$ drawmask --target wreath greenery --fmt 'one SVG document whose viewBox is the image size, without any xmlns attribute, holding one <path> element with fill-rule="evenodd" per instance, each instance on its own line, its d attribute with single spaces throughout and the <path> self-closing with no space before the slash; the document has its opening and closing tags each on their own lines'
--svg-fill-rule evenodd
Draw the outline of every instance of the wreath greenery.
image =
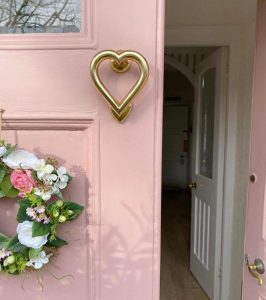
<svg viewBox="0 0 266 300">
<path fill-rule="evenodd" d="M 24 150 L 17 150 L 16 147 L 9 144 L 2 140 L 0 143 L 0 198 L 19 198 L 19 208 L 17 214 L 17 235 L 10 237 L 0 233 L 0 273 L 4 273 L 16 275 L 26 271 L 41 269 L 44 265 L 48 263 L 54 254 L 56 248 L 66 245 L 67 241 L 60 239 L 57 235 L 57 230 L 60 225 L 73 220 L 82 212 L 83 207 L 77 203 L 64 200 L 63 196 L 61 191 L 66 188 L 72 179 L 65 168 L 61 166 L 59 167 L 57 160 L 50 158 L 46 160 L 37 158 L 34 154 Z"/>
</svg>

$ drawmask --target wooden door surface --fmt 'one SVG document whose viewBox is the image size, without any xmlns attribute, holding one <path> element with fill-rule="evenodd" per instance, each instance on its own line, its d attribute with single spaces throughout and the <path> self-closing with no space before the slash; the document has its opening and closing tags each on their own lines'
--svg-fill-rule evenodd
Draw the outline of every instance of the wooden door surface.
<svg viewBox="0 0 266 300">
<path fill-rule="evenodd" d="M 67 197 L 85 206 L 85 211 L 71 226 L 67 225 L 60 232 L 70 243 L 61 249 L 53 264 L 49 264 L 43 272 L 12 276 L 0 276 L 0 299 L 53 300 L 57 299 L 104 300 L 144 300 L 159 299 L 160 197 L 162 102 L 163 21 L 164 1 L 120 0 L 108 1 L 82 0 L 77 8 L 81 10 L 81 32 L 56 32 L 57 28 L 47 27 L 46 32 L 38 32 L 32 26 L 24 27 L 24 32 L 14 32 L 14 26 L 8 31 L 0 30 L 0 107 L 4 108 L 3 136 L 7 141 L 33 152 L 40 157 L 53 156 L 68 169 L 74 178 L 66 193 Z M 149 65 L 149 79 L 134 101 L 132 112 L 122 125 L 114 119 L 107 105 L 90 78 L 90 63 L 97 53 L 105 49 L 138 51 L 145 57 Z M 127 73 L 116 74 L 107 61 L 100 67 L 100 76 L 115 97 L 122 99 L 140 75 L 135 62 Z M 17 223 L 15 218 L 18 207 L 14 200 L 0 199 L 0 232 L 11 235 L 15 233 Z"/>
<path fill-rule="evenodd" d="M 244 266 L 243 291 L 243 300 L 261 300 L 266 299 L 266 287 L 265 282 L 266 278 L 264 274 L 260 274 L 264 270 L 253 270 L 253 276 L 249 271 L 247 264 L 250 264 L 253 268 L 256 264 L 256 259 L 260 259 L 266 263 L 266 217 L 265 213 L 266 205 L 265 185 L 266 165 L 266 144 L 265 140 L 266 120 L 266 103 L 265 99 L 266 95 L 265 79 L 266 73 L 266 38 L 265 34 L 266 18 L 266 5 L 265 1 L 258 1 L 257 31 L 255 65 L 255 73 L 253 97 L 252 122 L 251 141 L 250 168 L 250 178 L 247 209 L 246 232 L 245 250 L 246 258 L 246 263 Z"/>
<path fill-rule="evenodd" d="M 221 240 L 223 187 L 223 180 L 225 136 L 225 121 L 227 74 L 226 75 L 227 53 L 227 48 L 220 48 L 199 63 L 196 69 L 196 97 L 195 102 L 194 129 L 192 171 L 192 180 L 194 183 L 192 190 L 192 215 L 191 238 L 190 269 L 208 295 L 212 299 L 218 299 L 219 295 L 220 281 Z"/>
</svg>

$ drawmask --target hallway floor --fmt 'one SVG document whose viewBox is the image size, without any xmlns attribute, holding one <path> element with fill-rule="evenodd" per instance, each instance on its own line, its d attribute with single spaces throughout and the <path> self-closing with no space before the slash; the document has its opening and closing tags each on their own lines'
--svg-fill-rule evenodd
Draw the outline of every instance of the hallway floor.
<svg viewBox="0 0 266 300">
<path fill-rule="evenodd" d="M 190 193 L 186 191 L 163 191 L 162 199 L 162 246 L 161 269 L 161 293 L 160 300 L 209 300 L 191 273 L 189 269 L 190 243 L 190 223 L 191 219 L 190 215 L 191 211 Z"/>
</svg>

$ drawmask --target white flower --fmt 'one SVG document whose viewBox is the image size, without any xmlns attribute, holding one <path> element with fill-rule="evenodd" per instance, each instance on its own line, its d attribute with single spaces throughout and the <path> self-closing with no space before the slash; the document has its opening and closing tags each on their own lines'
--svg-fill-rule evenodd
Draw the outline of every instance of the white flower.
<svg viewBox="0 0 266 300">
<path fill-rule="evenodd" d="M 48 234 L 46 235 L 36 237 L 32 237 L 32 230 L 33 222 L 25 221 L 23 223 L 19 223 L 17 227 L 18 238 L 20 243 L 30 248 L 37 249 L 41 248 L 41 247 L 47 243 L 48 239 L 47 240 Z"/>
<path fill-rule="evenodd" d="M 0 146 L 0 157 L 1 157 L 7 152 L 7 148 L 3 145 L 4 146 Z"/>
<path fill-rule="evenodd" d="M 38 161 L 38 158 L 33 154 L 25 150 L 15 150 L 5 157 L 3 158 L 3 162 L 12 169 L 16 169 L 20 168 L 25 169 L 34 169 L 35 166 Z"/>
<path fill-rule="evenodd" d="M 58 175 L 59 180 L 63 182 L 68 182 L 69 178 L 67 175 L 67 171 L 66 168 L 61 166 L 62 167 L 59 167 L 56 171 Z"/>
<path fill-rule="evenodd" d="M 36 218 L 36 213 L 34 209 L 30 207 L 29 206 L 26 210 L 26 213 L 29 217 Z"/>
<path fill-rule="evenodd" d="M 40 188 L 35 188 L 34 190 L 34 194 L 41 197 L 44 201 L 48 201 L 51 197 L 52 193 L 53 195 L 53 190 L 52 188 L 47 190 L 39 189 Z"/>
<path fill-rule="evenodd" d="M 58 178 L 55 184 L 54 185 L 54 192 L 55 194 L 59 193 L 60 189 L 64 189 L 67 185 L 69 178 L 67 175 L 67 173 L 66 168 L 63 167 L 59 167 L 56 171 L 58 175 Z"/>
<path fill-rule="evenodd" d="M 51 165 L 46 163 L 44 159 L 39 159 L 34 168 L 35 171 L 37 171 L 37 175 L 39 179 L 42 179 L 47 176 L 51 175 L 52 171 L 53 173 L 54 167 Z"/>
<path fill-rule="evenodd" d="M 11 255 L 12 253 L 4 248 L 3 247 L 0 251 L 0 260 L 2 260 Z"/>
<path fill-rule="evenodd" d="M 32 267 L 35 269 L 39 269 L 43 267 L 43 265 L 48 263 L 49 261 L 49 259 L 52 254 L 46 255 L 45 251 L 41 251 L 38 256 L 34 258 L 27 262 L 27 266 Z"/>
</svg>

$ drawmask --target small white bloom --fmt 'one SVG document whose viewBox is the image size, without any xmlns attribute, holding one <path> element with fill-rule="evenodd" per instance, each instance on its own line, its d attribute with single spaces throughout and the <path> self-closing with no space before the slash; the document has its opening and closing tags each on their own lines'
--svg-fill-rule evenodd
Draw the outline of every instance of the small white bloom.
<svg viewBox="0 0 266 300">
<path fill-rule="evenodd" d="M 40 161 L 39 159 L 36 165 L 35 164 L 34 170 L 37 171 L 37 175 L 39 179 L 41 179 L 48 175 L 49 175 L 53 172 L 54 168 L 52 165 L 48 164 L 47 165 L 44 159 L 40 159 Z"/>
<path fill-rule="evenodd" d="M 39 269 L 43 267 L 43 265 L 48 263 L 49 261 L 49 259 L 52 254 L 46 255 L 45 251 L 41 251 L 37 257 L 32 259 L 29 259 L 31 260 L 27 262 L 27 266 L 32 267 L 35 269 Z"/>
<path fill-rule="evenodd" d="M 67 171 L 66 168 L 61 166 L 62 167 L 60 167 L 56 170 L 58 175 L 59 180 L 65 182 L 67 182 L 69 178 L 67 175 Z"/>
<path fill-rule="evenodd" d="M 55 184 L 54 185 L 54 193 L 57 194 L 59 193 L 60 189 L 64 189 L 67 185 L 69 178 L 67 175 L 67 171 L 66 168 L 61 166 L 56 171 L 58 175 L 58 178 Z"/>
<path fill-rule="evenodd" d="M 47 185 L 53 185 L 54 183 L 57 179 L 58 178 L 56 174 L 46 174 L 42 177 L 42 181 Z"/>
<path fill-rule="evenodd" d="M 35 208 L 36 212 L 40 214 L 45 213 L 45 206 L 41 205 L 43 206 L 39 206 Z"/>
<path fill-rule="evenodd" d="M 7 151 L 7 149 L 4 145 L 0 147 L 0 157 L 2 157 Z"/>
<path fill-rule="evenodd" d="M 20 169 L 18 168 L 27 169 L 34 169 L 38 161 L 38 158 L 33 154 L 25 150 L 15 150 L 5 157 L 3 158 L 3 162 L 12 169 Z"/>
<path fill-rule="evenodd" d="M 36 217 L 36 213 L 34 209 L 30 207 L 29 206 L 26 210 L 26 214 L 30 217 Z"/>
<path fill-rule="evenodd" d="M 33 222 L 27 221 L 22 222 L 24 223 L 19 223 L 17 227 L 18 238 L 20 243 L 30 248 L 37 249 L 41 248 L 41 247 L 47 243 L 48 239 L 47 240 L 48 234 L 43 236 L 33 237 L 32 236 L 32 230 Z"/>
<path fill-rule="evenodd" d="M 34 194 L 41 197 L 44 201 L 48 201 L 51 197 L 52 193 L 53 195 L 53 190 L 52 188 L 46 191 L 43 190 L 38 188 L 35 188 L 34 190 Z"/>
<path fill-rule="evenodd" d="M 4 248 L 3 247 L 0 251 L 0 260 L 2 260 L 11 255 L 12 253 Z"/>
</svg>

